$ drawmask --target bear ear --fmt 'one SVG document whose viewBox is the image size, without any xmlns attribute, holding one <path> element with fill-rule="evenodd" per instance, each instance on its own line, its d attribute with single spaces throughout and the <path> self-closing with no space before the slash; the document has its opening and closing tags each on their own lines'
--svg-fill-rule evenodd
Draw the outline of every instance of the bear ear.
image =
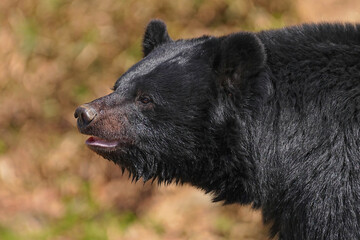
<svg viewBox="0 0 360 240">
<path fill-rule="evenodd" d="M 241 32 L 226 36 L 220 39 L 220 45 L 218 48 L 218 53 L 214 64 L 217 72 L 230 78 L 231 81 L 239 81 L 248 78 L 257 74 L 263 69 L 266 60 L 266 56 L 264 46 L 260 40 L 255 34 L 246 32 Z"/>
<path fill-rule="evenodd" d="M 147 26 L 145 32 L 143 42 L 143 50 L 144 56 L 147 56 L 153 49 L 162 44 L 166 42 L 172 41 L 168 34 L 167 30 L 166 25 L 163 21 L 159 20 L 152 20 Z"/>
</svg>

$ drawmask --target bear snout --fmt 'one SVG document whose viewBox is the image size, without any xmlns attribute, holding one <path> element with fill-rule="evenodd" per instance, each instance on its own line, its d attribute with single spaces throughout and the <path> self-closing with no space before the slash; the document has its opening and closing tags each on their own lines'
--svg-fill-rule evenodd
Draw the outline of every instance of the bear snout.
<svg viewBox="0 0 360 240">
<path fill-rule="evenodd" d="M 80 106 L 75 110 L 74 117 L 77 118 L 77 125 L 80 131 L 85 128 L 94 120 L 97 115 L 97 111 L 92 107 L 88 104 L 84 104 Z"/>
</svg>

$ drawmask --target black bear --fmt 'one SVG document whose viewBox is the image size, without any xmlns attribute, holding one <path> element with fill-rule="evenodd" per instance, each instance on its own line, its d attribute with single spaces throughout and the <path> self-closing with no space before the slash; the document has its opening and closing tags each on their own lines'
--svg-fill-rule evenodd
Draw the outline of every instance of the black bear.
<svg viewBox="0 0 360 240">
<path fill-rule="evenodd" d="M 360 25 L 346 24 L 309 24 L 255 33 L 241 32 L 220 37 L 206 36 L 185 40 L 172 40 L 168 35 L 165 24 L 159 20 L 152 20 L 146 28 L 143 43 L 144 58 L 133 66 L 116 81 L 112 93 L 76 108 L 75 115 L 80 132 L 91 136 L 86 142 L 90 149 L 128 170 L 136 180 L 156 179 L 160 182 L 188 183 L 213 194 L 214 200 L 229 203 L 251 204 L 255 208 L 262 208 L 264 221 L 272 223 L 270 236 L 282 239 L 360 239 Z"/>
</svg>

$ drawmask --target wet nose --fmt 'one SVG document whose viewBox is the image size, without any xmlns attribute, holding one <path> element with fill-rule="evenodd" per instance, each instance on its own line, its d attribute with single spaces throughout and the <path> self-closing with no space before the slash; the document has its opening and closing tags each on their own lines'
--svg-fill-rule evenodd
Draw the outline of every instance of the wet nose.
<svg viewBox="0 0 360 240">
<path fill-rule="evenodd" d="M 74 117 L 78 119 L 78 126 L 79 128 L 83 128 L 90 124 L 91 121 L 95 118 L 97 114 L 96 110 L 89 105 L 88 104 L 84 104 L 80 106 L 75 110 Z"/>
</svg>

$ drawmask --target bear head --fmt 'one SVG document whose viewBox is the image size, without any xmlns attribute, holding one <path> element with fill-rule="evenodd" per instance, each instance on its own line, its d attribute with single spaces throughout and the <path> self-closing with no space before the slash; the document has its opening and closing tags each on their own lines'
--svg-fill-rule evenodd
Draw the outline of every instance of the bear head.
<svg viewBox="0 0 360 240">
<path fill-rule="evenodd" d="M 265 51 L 263 45 L 254 33 L 242 32 L 220 37 L 205 36 L 198 38 L 174 41 L 169 36 L 165 24 L 159 20 L 153 20 L 148 25 L 144 34 L 143 45 L 144 58 L 134 65 L 117 80 L 110 94 L 78 107 L 75 112 L 79 132 L 90 136 L 86 142 L 87 146 L 96 153 L 128 170 L 136 180 L 142 177 L 145 181 L 149 179 L 157 179 L 161 182 L 190 182 L 200 186 L 203 179 L 217 178 L 209 175 L 222 169 L 220 160 L 229 150 L 229 145 L 236 130 L 236 115 L 249 105 L 249 100 L 245 93 L 253 81 L 265 68 Z"/>
</svg>

